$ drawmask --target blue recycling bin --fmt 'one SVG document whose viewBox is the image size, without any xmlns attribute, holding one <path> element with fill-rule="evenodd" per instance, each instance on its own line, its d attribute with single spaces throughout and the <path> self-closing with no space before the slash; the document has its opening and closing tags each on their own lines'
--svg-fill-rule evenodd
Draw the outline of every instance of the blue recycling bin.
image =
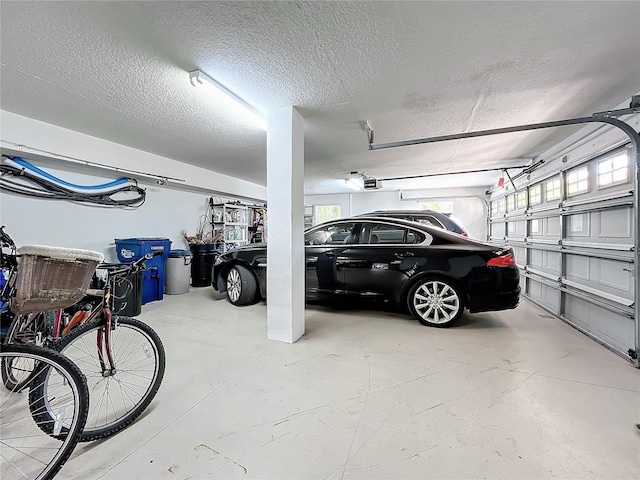
<svg viewBox="0 0 640 480">
<path fill-rule="evenodd" d="M 117 254 L 119 261 L 123 263 L 130 263 L 142 257 L 148 253 L 160 250 L 164 253 L 146 261 L 143 279 L 142 296 L 142 304 L 163 299 L 165 280 L 165 265 L 170 252 L 172 242 L 166 238 L 131 238 L 127 239 L 115 239 Z"/>
</svg>

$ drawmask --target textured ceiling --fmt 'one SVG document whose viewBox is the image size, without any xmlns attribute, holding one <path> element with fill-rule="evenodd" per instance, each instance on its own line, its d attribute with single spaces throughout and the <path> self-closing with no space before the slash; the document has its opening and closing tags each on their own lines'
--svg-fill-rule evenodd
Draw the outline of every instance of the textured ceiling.
<svg viewBox="0 0 640 480">
<path fill-rule="evenodd" d="M 616 106 L 640 90 L 640 2 L 128 2 L 1 2 L 0 73 L 0 108 L 9 111 L 261 184 L 266 184 L 266 135 L 210 101 L 188 83 L 188 71 L 200 68 L 263 111 L 287 105 L 297 106 L 305 118 L 305 194 L 345 191 L 343 178 L 352 170 L 383 178 L 522 164 L 572 132 L 568 129 L 547 130 L 369 152 L 361 121 L 369 120 L 377 143 L 582 116 Z M 492 184 L 497 174 L 460 175 L 408 183 L 388 182 L 385 188 Z"/>
</svg>

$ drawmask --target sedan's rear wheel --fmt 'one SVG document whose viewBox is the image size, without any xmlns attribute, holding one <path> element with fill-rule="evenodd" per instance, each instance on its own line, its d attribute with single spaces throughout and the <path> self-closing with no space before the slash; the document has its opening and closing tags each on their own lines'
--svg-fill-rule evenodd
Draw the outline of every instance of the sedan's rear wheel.
<svg viewBox="0 0 640 480">
<path fill-rule="evenodd" d="M 239 265 L 234 265 L 229 271 L 227 275 L 227 293 L 229 301 L 233 304 L 239 306 L 251 303 L 256 299 L 257 291 L 257 281 L 253 274 L 246 268 Z"/>
<path fill-rule="evenodd" d="M 428 279 L 417 283 L 409 292 L 408 301 L 409 308 L 411 312 L 421 324 L 426 326 L 443 327 L 449 327 L 459 319 L 463 312 L 464 308 L 462 297 L 457 288 L 448 281 L 441 279 Z"/>
</svg>

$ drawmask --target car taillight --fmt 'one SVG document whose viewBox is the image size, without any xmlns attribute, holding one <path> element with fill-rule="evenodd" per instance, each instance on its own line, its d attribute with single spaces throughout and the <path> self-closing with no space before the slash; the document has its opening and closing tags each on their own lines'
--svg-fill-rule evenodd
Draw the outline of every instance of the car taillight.
<svg viewBox="0 0 640 480">
<path fill-rule="evenodd" d="M 512 267 L 516 266 L 515 259 L 512 253 L 507 253 L 509 254 L 502 255 L 491 259 L 487 262 L 487 266 L 504 267 Z"/>
<path fill-rule="evenodd" d="M 468 233 L 466 231 L 462 231 L 460 234 L 463 236 L 468 237 Z"/>
</svg>

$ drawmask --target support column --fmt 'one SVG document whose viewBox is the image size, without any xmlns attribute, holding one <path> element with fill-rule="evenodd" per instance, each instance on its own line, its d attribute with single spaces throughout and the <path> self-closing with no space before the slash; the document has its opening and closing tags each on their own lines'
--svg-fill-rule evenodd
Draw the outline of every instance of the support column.
<svg viewBox="0 0 640 480">
<path fill-rule="evenodd" d="M 301 337 L 305 330 L 304 308 L 305 304 L 304 205 L 304 119 L 294 107 L 289 106 L 268 111 L 267 146 L 267 229 L 268 233 L 267 252 L 267 333 L 268 339 L 292 343 Z"/>
</svg>

